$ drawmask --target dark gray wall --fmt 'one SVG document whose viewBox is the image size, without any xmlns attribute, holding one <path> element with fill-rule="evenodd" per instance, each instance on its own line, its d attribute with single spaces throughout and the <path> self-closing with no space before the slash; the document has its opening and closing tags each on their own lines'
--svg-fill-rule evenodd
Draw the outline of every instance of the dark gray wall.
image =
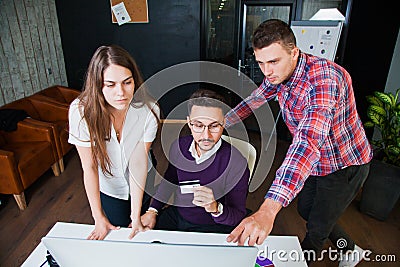
<svg viewBox="0 0 400 267">
<path fill-rule="evenodd" d="M 366 100 L 367 95 L 373 94 L 373 91 L 384 91 L 397 39 L 397 34 L 399 33 L 400 21 L 398 17 L 398 11 L 388 3 L 384 2 L 379 3 L 368 1 L 353 1 L 352 11 L 350 18 L 348 35 L 346 43 L 343 66 L 348 70 L 352 77 L 354 90 L 357 103 L 357 109 L 363 122 L 367 121 L 367 110 L 368 104 Z M 367 128 L 367 136 L 372 136 L 373 129 Z"/>
<path fill-rule="evenodd" d="M 394 94 L 396 93 L 396 90 L 400 88 L 400 74 L 399 76 L 400 70 L 400 29 L 399 32 L 397 36 L 397 40 L 396 42 L 395 49 L 391 63 L 385 90 L 386 92 L 390 92 Z"/>
<path fill-rule="evenodd" d="M 57 12 L 69 86 L 78 89 L 82 88 L 85 71 L 93 53 L 100 45 L 117 44 L 125 48 L 136 60 L 143 74 L 145 80 L 164 68 L 180 63 L 189 61 L 200 60 L 200 1 L 184 0 L 170 0 L 166 1 L 148 0 L 149 23 L 130 23 L 119 26 L 115 23 L 111 23 L 111 10 L 109 1 L 89 0 L 84 1 L 76 0 L 56 0 Z M 181 102 L 194 90 L 192 86 L 186 86 L 170 93 L 168 98 L 160 101 L 165 113 L 169 112 L 176 104 Z"/>
<path fill-rule="evenodd" d="M 84 1 L 74 0 L 56 0 L 57 10 L 69 86 L 80 89 L 83 83 L 84 74 L 92 54 L 99 45 L 114 43 L 118 44 L 127 49 L 137 61 L 145 79 L 165 68 L 176 64 L 200 59 L 201 1 L 185 0 L 148 0 L 149 14 L 149 24 L 126 24 L 121 26 L 111 23 L 111 14 L 109 1 L 88 0 Z M 348 70 L 352 77 L 358 110 L 363 121 L 366 121 L 366 115 L 367 103 L 364 96 L 371 94 L 375 90 L 384 91 L 399 30 L 400 23 L 396 9 L 384 4 L 380 5 L 369 1 L 353 1 L 344 55 L 343 66 Z M 168 93 L 160 102 L 164 113 L 168 114 L 171 109 L 186 99 L 196 87 L 192 85 L 187 85 Z"/>
</svg>

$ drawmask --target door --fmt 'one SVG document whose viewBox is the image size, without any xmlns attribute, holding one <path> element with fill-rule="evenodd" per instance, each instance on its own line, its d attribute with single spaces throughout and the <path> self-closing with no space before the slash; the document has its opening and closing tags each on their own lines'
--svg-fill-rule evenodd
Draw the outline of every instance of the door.
<svg viewBox="0 0 400 267">
<path fill-rule="evenodd" d="M 295 12 L 295 0 L 277 1 L 252 1 L 247 0 L 241 1 L 240 24 L 238 54 L 238 70 L 242 71 L 246 75 L 258 85 L 261 84 L 264 77 L 254 57 L 251 38 L 254 31 L 259 24 L 268 19 L 280 19 L 288 23 L 294 19 Z"/>
</svg>

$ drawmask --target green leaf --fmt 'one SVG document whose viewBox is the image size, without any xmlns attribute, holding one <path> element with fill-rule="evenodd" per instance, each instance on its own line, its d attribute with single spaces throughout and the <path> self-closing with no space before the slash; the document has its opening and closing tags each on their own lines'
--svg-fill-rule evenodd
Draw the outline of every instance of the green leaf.
<svg viewBox="0 0 400 267">
<path fill-rule="evenodd" d="M 396 101 L 394 95 L 393 94 L 389 94 L 389 96 L 391 100 L 391 106 L 395 107 L 394 106 L 396 105 Z"/>
<path fill-rule="evenodd" d="M 368 121 L 364 123 L 364 127 L 369 128 L 375 127 L 374 126 L 375 124 L 373 122 L 369 121 Z"/>
<path fill-rule="evenodd" d="M 392 105 L 392 101 L 388 94 L 377 91 L 375 91 L 375 96 L 379 98 L 380 100 L 386 104 L 391 105 Z"/>
<path fill-rule="evenodd" d="M 399 155 L 400 153 L 400 148 L 398 147 L 392 146 L 391 145 L 388 149 L 389 152 L 394 155 Z"/>
<path fill-rule="evenodd" d="M 380 126 L 384 123 L 385 119 L 386 118 L 383 118 L 380 114 L 375 112 L 375 111 L 369 108 L 367 112 L 368 117 L 370 118 L 373 123 L 379 126 Z"/>
<path fill-rule="evenodd" d="M 365 97 L 370 104 L 382 107 L 384 107 L 384 105 L 381 100 L 380 101 L 377 97 L 370 95 Z"/>
<path fill-rule="evenodd" d="M 399 94 L 400 92 L 400 88 L 396 90 L 395 101 L 395 103 L 397 103 Z"/>
<path fill-rule="evenodd" d="M 385 109 L 379 106 L 373 105 L 372 106 L 371 104 L 370 109 L 379 114 L 383 116 L 386 116 L 387 115 Z"/>
<path fill-rule="evenodd" d="M 380 125 L 380 121 L 379 120 L 375 115 L 375 113 L 371 113 L 373 112 L 369 113 L 368 114 L 368 115 L 372 122 L 377 125 Z"/>
</svg>

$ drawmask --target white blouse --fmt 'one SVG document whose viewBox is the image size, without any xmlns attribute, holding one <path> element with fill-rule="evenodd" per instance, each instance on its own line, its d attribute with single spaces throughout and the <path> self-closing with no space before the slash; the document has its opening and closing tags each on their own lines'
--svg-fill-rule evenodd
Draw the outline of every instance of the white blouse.
<svg viewBox="0 0 400 267">
<path fill-rule="evenodd" d="M 158 127 L 157 119 L 146 104 L 141 107 L 137 108 L 130 106 L 126 115 L 125 122 L 122 131 L 122 138 L 119 143 L 113 126 L 111 128 L 111 139 L 106 142 L 106 147 L 111 163 L 110 169 L 113 176 L 103 173 L 99 165 L 98 168 L 100 191 L 110 196 L 121 199 L 127 200 L 129 196 L 129 170 L 128 165 L 132 152 L 139 141 L 147 142 L 151 142 L 155 139 Z M 82 107 L 79 108 L 80 99 L 75 99 L 71 104 L 69 110 L 69 137 L 68 142 L 74 145 L 84 147 L 91 147 L 89 130 L 86 121 L 82 116 L 83 112 Z M 149 154 L 148 163 L 148 171 L 152 168 L 151 158 Z M 159 110 L 158 106 L 154 104 L 154 109 L 159 117 Z"/>
</svg>

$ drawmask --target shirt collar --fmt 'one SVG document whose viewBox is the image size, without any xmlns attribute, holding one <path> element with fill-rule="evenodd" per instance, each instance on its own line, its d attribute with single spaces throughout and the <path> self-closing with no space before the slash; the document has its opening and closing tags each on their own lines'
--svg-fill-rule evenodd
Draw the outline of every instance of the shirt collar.
<svg viewBox="0 0 400 267">
<path fill-rule="evenodd" d="M 125 136 L 133 132 L 137 132 L 139 133 L 141 131 L 134 131 L 133 129 L 136 125 L 137 121 L 139 118 L 138 113 L 137 115 L 138 108 L 134 108 L 131 103 L 128 108 L 127 113 L 125 116 L 125 119 L 124 124 L 122 128 L 122 137 L 120 141 L 121 145 L 127 137 Z M 111 138 L 113 138 L 117 143 L 118 141 L 117 136 L 114 127 L 112 126 L 111 134 Z"/>
<path fill-rule="evenodd" d="M 305 70 L 307 59 L 306 54 L 300 51 L 300 52 L 295 70 L 294 71 L 289 80 L 285 83 L 284 84 L 283 88 L 287 89 L 285 90 L 290 90 L 290 88 L 296 87 L 296 86 L 301 80 L 302 76 L 305 72 Z"/>
<path fill-rule="evenodd" d="M 203 153 L 202 153 L 199 157 L 197 153 L 194 138 L 189 148 L 189 151 L 195 160 L 196 164 L 200 164 L 208 159 L 216 153 L 220 147 L 222 142 L 221 139 L 219 139 L 212 149 Z"/>
</svg>

